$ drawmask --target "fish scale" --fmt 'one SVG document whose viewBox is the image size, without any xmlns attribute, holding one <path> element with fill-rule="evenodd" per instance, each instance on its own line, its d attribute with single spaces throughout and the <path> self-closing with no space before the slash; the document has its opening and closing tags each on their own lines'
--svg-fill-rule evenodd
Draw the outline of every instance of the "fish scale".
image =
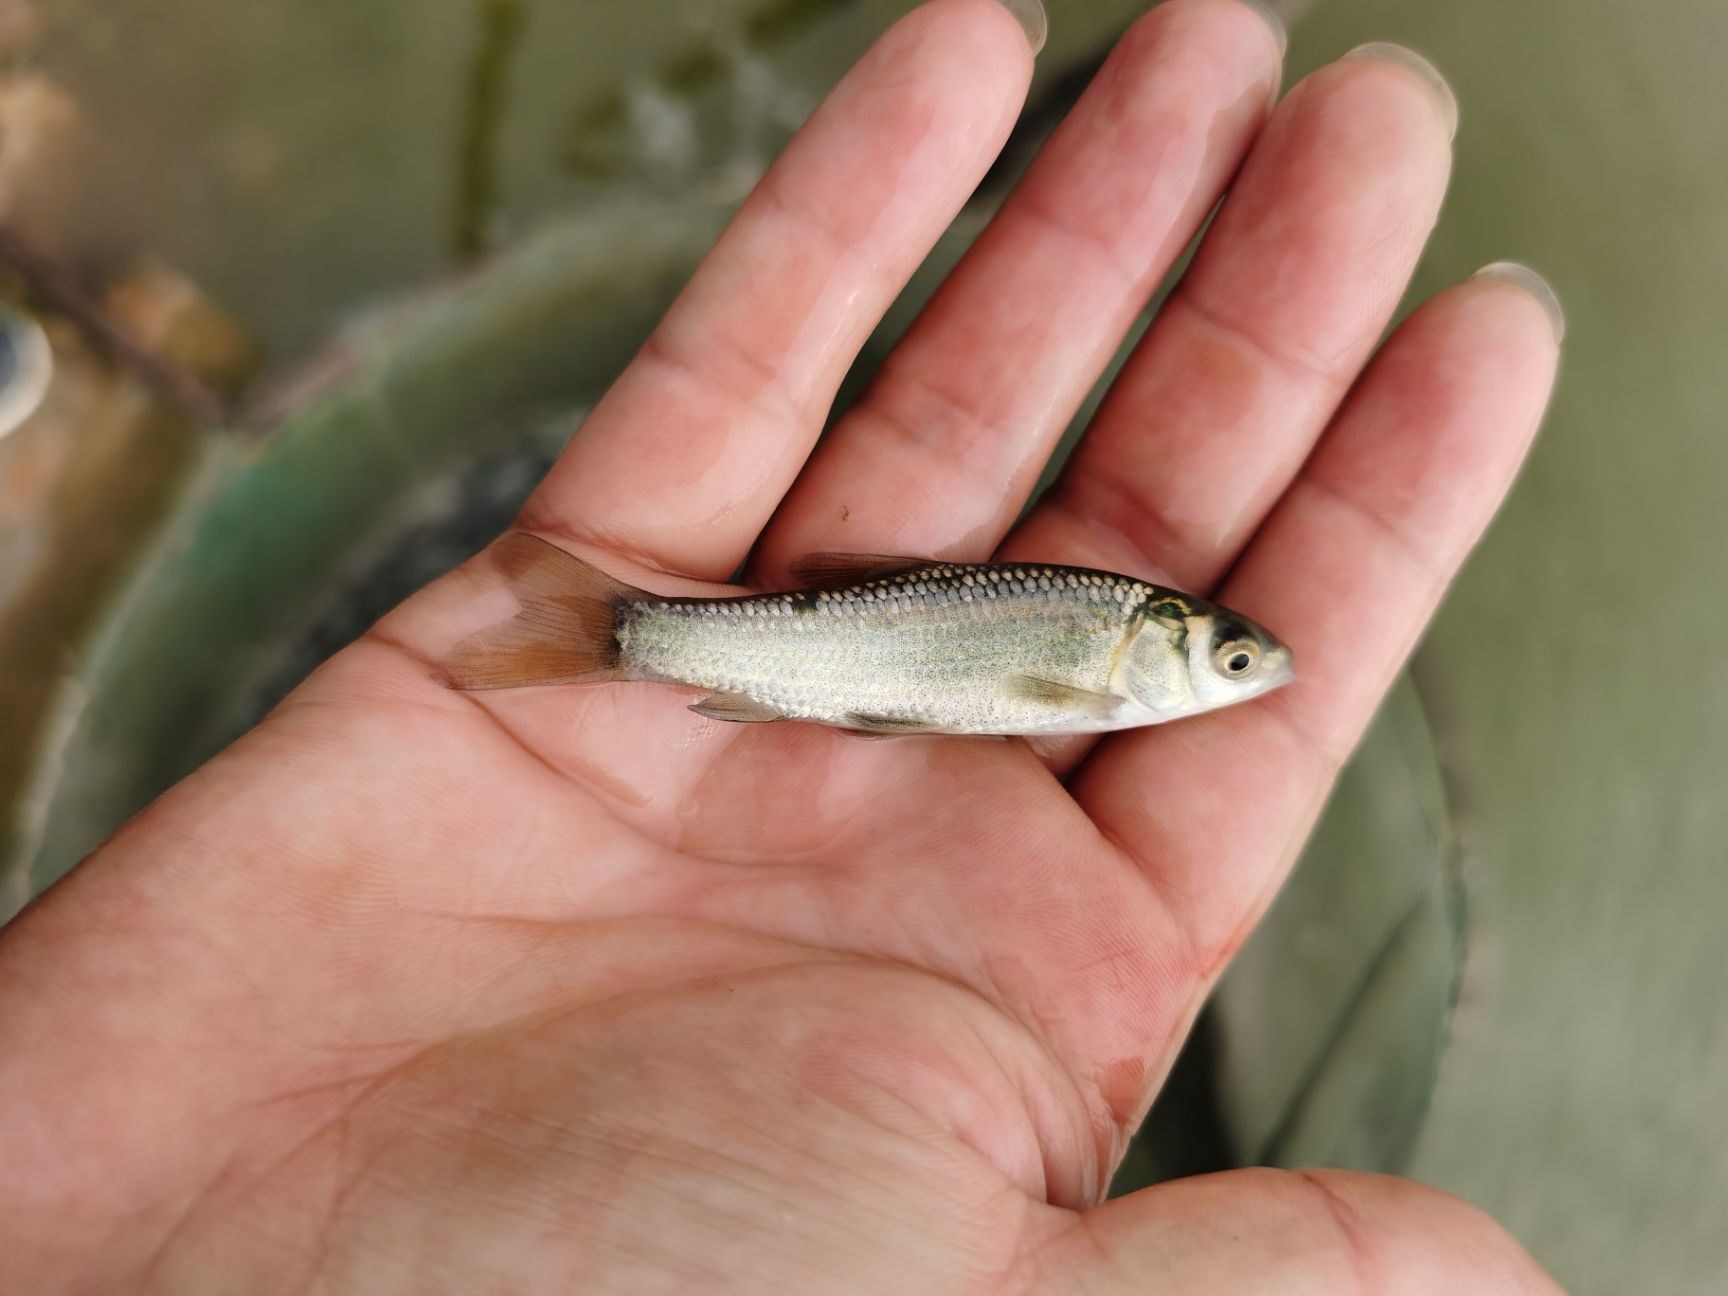
<svg viewBox="0 0 1728 1296">
<path fill-rule="evenodd" d="M 753 698 L 789 717 L 844 725 L 857 717 L 890 717 L 944 732 L 1037 732 L 1065 722 L 1046 701 L 1022 697 L 1005 688 L 1003 681 L 1022 675 L 1100 694 L 1109 692 L 1115 658 L 1140 607 L 1153 596 L 1153 587 L 1123 578 L 1053 566 L 942 565 L 833 590 L 801 591 L 723 600 L 657 599 L 624 605 L 617 620 L 622 666 L 634 677 L 674 681 Z"/>
<path fill-rule="evenodd" d="M 820 555 L 795 566 L 819 578 L 819 588 L 724 598 L 677 598 L 634 589 L 534 536 L 516 535 L 499 542 L 494 558 L 523 606 L 519 615 L 466 638 L 443 662 L 451 686 L 470 689 L 633 680 L 701 687 L 709 694 L 690 708 L 714 719 L 743 722 L 802 720 L 873 733 L 1045 734 L 1095 732 L 1163 722 L 1246 699 L 1290 679 L 1290 652 L 1262 628 L 1212 603 L 1113 573 L 1044 564 L 961 564 L 856 555 Z"/>
</svg>

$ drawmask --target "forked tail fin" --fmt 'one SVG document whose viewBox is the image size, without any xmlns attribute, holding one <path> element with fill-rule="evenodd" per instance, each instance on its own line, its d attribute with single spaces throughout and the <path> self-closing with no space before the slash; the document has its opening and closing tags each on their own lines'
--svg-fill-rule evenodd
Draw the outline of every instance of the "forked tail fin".
<svg viewBox="0 0 1728 1296">
<path fill-rule="evenodd" d="M 627 601 L 648 597 L 641 591 L 617 581 L 591 565 L 532 535 L 516 533 L 496 544 L 492 558 L 521 604 L 520 614 L 469 636 L 456 646 L 442 664 L 446 682 L 453 689 L 472 690 L 572 683 L 599 683 L 622 678 L 615 628 L 618 608 Z"/>
</svg>

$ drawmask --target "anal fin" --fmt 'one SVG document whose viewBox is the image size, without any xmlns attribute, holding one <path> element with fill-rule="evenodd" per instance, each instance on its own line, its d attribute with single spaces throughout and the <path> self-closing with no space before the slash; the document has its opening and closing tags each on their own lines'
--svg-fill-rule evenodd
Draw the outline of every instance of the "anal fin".
<svg viewBox="0 0 1728 1296">
<path fill-rule="evenodd" d="M 939 732 L 924 721 L 919 719 L 858 712 L 850 712 L 843 717 L 847 731 L 861 736 L 880 737 L 899 735 L 926 734 Z"/>
</svg>

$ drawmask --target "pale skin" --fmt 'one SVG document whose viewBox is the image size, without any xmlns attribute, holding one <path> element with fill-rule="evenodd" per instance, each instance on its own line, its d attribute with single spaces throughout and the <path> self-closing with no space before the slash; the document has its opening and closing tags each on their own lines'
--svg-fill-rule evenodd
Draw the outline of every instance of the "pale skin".
<svg viewBox="0 0 1728 1296">
<path fill-rule="evenodd" d="M 1285 877 L 1338 768 L 1512 479 L 1538 424 L 1557 364 L 1556 332 L 1538 299 L 1505 278 L 1471 279 L 1420 307 L 1370 360 L 1435 218 L 1448 172 L 1447 104 L 1407 66 L 1356 57 L 1319 70 L 1270 110 L 1281 52 L 1260 16 L 1234 0 L 1172 0 L 1143 19 L 859 405 L 812 456 L 827 404 L 869 329 L 992 161 L 1021 105 L 1034 61 L 1019 26 L 993 0 L 932 0 L 892 28 L 814 114 L 534 497 L 521 524 L 632 583 L 670 592 L 713 592 L 749 553 L 753 585 L 776 586 L 797 553 L 832 549 L 1081 563 L 1216 595 L 1290 642 L 1300 675 L 1282 691 L 1212 715 L 1039 754 L 1016 740 L 854 738 L 801 724 L 723 726 L 690 714 L 678 689 L 634 684 L 474 695 L 440 688 L 430 663 L 512 606 L 483 557 L 428 588 L 327 664 L 250 735 L 170 792 L 0 935 L 0 1289 L 57 1292 L 1547 1292 L 1555 1288 L 1506 1232 L 1467 1204 L 1415 1184 L 1354 1173 L 1250 1170 L 1173 1183 L 1100 1205 L 1104 1183 L 1209 989 Z M 1231 192 L 1194 265 L 1129 365 L 1057 489 L 1014 526 L 1047 451 L 1130 322 L 1228 183 Z"/>
</svg>

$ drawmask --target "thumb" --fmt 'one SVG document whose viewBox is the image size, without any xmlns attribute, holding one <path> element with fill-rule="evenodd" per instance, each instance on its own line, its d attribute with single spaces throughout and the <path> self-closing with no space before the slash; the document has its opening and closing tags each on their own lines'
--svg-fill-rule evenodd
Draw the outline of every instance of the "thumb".
<svg viewBox="0 0 1728 1296">
<path fill-rule="evenodd" d="M 1518 1293 L 1547 1296 L 1561 1291 L 1510 1235 L 1484 1213 L 1452 1196 L 1408 1181 L 1383 1176 L 1339 1171 L 1278 1171 L 1254 1168 L 1162 1184 L 1104 1204 L 1080 1216 L 1044 1253 L 1049 1290 L 1092 1296 L 1156 1292 L 1315 1294 L 1319 1296 L 1397 1296 Z"/>
</svg>

